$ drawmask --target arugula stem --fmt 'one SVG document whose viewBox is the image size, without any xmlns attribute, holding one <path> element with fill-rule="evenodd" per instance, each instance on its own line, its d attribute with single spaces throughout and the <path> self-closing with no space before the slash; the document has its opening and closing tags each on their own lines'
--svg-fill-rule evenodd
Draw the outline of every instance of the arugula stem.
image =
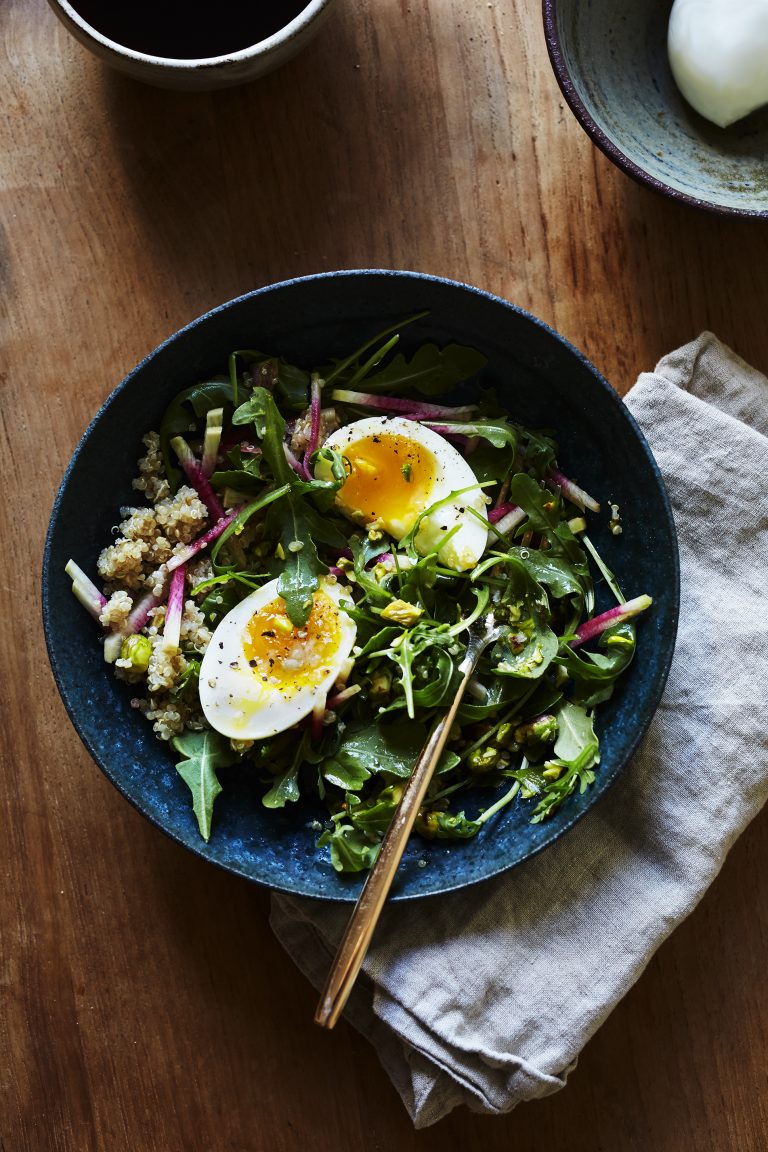
<svg viewBox="0 0 768 1152">
<path fill-rule="evenodd" d="M 592 542 L 585 533 L 582 537 L 582 542 L 594 561 L 620 605 L 626 603 L 626 599 L 623 594 L 614 575 L 605 564 Z"/>
<path fill-rule="evenodd" d="M 509 804 L 516 796 L 520 788 L 520 782 L 516 779 L 511 788 L 497 801 L 490 807 L 478 815 L 476 819 L 476 823 L 482 825 Z M 524 756 L 521 766 L 522 771 L 527 765 L 527 761 Z"/>
<path fill-rule="evenodd" d="M 396 323 L 371 338 L 344 360 L 337 364 L 335 368 L 324 376 L 324 381 L 326 387 L 336 379 L 348 368 L 358 360 L 362 354 L 379 341 L 384 339 L 404 327 L 428 315 L 428 311 L 422 311 Z"/>
<path fill-rule="evenodd" d="M 482 747 L 491 740 L 502 724 L 507 723 L 517 714 L 538 686 L 535 682 L 527 692 L 506 710 L 491 728 L 472 744 L 461 752 L 459 761 L 464 762 L 475 750 Z"/>
</svg>

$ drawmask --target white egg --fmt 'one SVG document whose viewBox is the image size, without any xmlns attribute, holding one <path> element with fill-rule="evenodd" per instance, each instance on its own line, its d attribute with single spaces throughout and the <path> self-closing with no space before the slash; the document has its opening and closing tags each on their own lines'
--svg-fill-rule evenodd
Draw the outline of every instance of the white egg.
<svg viewBox="0 0 768 1152">
<path fill-rule="evenodd" d="M 460 572 L 475 566 L 485 550 L 487 537 L 485 497 L 469 464 L 444 437 L 416 422 L 399 417 L 376 416 L 363 419 L 342 427 L 325 442 L 325 446 L 341 454 L 348 471 L 348 478 L 337 494 L 336 504 L 347 517 L 359 524 L 379 526 L 397 541 L 401 541 L 413 528 L 420 515 L 434 505 L 440 505 L 422 519 L 414 540 L 415 549 L 421 556 L 437 550 L 440 562 Z M 320 459 L 315 472 L 323 478 L 331 474 L 328 463 Z"/>
<path fill-rule="evenodd" d="M 682 94 L 695 110 L 720 127 L 726 127 L 768 102 L 768 0 L 675 0 L 668 26 L 668 54 L 673 75 Z"/>
<path fill-rule="evenodd" d="M 331 579 L 324 579 L 315 593 L 312 610 L 305 626 L 297 629 L 288 618 L 284 600 L 279 596 L 275 579 L 241 601 L 217 626 L 200 665 L 199 694 L 203 712 L 209 724 L 223 735 L 241 740 L 267 738 L 294 725 L 322 703 L 352 651 L 357 626 L 341 605 L 352 601 L 349 590 Z"/>
</svg>

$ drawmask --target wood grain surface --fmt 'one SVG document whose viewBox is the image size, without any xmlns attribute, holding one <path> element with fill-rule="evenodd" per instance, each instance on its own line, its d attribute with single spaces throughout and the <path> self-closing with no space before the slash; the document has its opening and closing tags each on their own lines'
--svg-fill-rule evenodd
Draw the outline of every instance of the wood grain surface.
<svg viewBox="0 0 768 1152">
<path fill-rule="evenodd" d="M 675 933 L 590 1044 L 564 1092 L 496 1119 L 458 1112 L 417 1134 L 371 1048 L 345 1024 L 328 1036 L 311 1024 L 316 997 L 269 934 L 267 893 L 206 865 L 164 838 L 123 801 L 85 754 L 58 698 L 46 659 L 39 608 L 40 556 L 52 499 L 72 450 L 96 408 L 129 369 L 167 335 L 205 310 L 246 290 L 296 274 L 362 266 L 418 269 L 477 284 L 532 310 L 586 352 L 621 393 L 665 352 L 709 328 L 762 370 L 768 370 L 768 225 L 701 215 L 633 184 L 594 149 L 565 106 L 548 66 L 537 0 L 342 0 L 318 38 L 299 58 L 261 82 L 220 93 L 187 95 L 145 88 L 106 70 L 63 30 L 43 0 L 1 0 L 0 16 L 0 421 L 5 495 L 2 501 L 2 776 L 0 782 L 0 1143 L 1 1152 L 376 1152 L 502 1152 L 713 1152 L 768 1148 L 767 817 L 755 819 L 695 914 Z"/>
</svg>

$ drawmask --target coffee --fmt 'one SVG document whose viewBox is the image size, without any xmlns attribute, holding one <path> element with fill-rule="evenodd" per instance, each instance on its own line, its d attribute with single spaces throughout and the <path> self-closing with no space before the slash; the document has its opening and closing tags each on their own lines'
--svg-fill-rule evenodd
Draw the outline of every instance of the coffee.
<svg viewBox="0 0 768 1152">
<path fill-rule="evenodd" d="M 207 3 L 200 0 L 71 0 L 73 7 L 93 29 L 122 46 L 149 55 L 185 60 L 220 56 L 243 50 L 273 35 L 297 16 L 307 5 L 307 0 L 211 0 Z"/>
</svg>

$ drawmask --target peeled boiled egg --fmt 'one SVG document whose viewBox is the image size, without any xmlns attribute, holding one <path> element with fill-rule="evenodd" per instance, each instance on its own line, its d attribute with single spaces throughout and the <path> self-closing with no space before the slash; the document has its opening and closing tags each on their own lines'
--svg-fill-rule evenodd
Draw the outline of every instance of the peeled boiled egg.
<svg viewBox="0 0 768 1152">
<path fill-rule="evenodd" d="M 438 504 L 421 522 L 414 540 L 415 549 L 421 556 L 436 551 L 441 563 L 458 571 L 474 567 L 484 552 L 487 540 L 485 498 L 471 467 L 444 437 L 414 421 L 403 417 L 368 417 L 344 426 L 330 436 L 324 446 L 338 452 L 344 461 L 348 476 L 335 497 L 341 512 L 357 524 L 380 527 L 398 542 L 411 531 L 422 513 Z M 315 473 L 322 478 L 330 477 L 330 466 L 320 458 Z"/>
<path fill-rule="evenodd" d="M 682 94 L 695 110 L 720 127 L 726 127 L 768 102 L 768 0 L 675 0 L 668 25 L 668 54 L 673 75 Z"/>
<path fill-rule="evenodd" d="M 312 607 L 306 625 L 297 628 L 291 621 L 274 579 L 247 597 L 226 615 L 214 632 L 202 660 L 199 677 L 199 696 L 207 723 L 225 736 L 242 740 L 267 738 L 294 725 L 322 703 L 349 657 L 356 637 L 356 625 L 341 605 L 352 602 L 348 589 L 331 579 L 323 579 L 314 594 Z"/>
</svg>

